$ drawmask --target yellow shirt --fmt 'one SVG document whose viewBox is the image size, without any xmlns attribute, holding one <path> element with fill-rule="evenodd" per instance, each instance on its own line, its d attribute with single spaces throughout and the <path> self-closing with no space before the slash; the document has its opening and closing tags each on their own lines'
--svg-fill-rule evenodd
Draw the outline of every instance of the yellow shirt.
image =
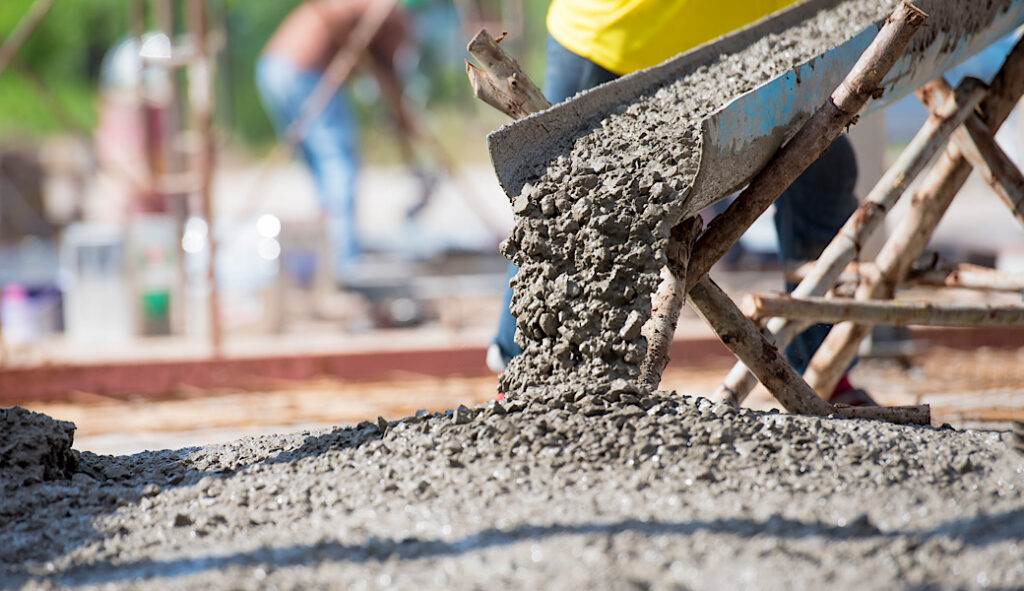
<svg viewBox="0 0 1024 591">
<path fill-rule="evenodd" d="M 672 57 L 755 21 L 801 0 L 553 0 L 547 16 L 548 32 L 564 47 L 614 73 L 623 74 L 658 64 Z"/>
</svg>

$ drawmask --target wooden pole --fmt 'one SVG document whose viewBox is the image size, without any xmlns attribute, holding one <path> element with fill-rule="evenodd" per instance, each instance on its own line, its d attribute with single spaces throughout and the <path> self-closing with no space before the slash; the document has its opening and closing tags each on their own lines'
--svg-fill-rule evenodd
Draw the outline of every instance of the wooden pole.
<svg viewBox="0 0 1024 591">
<path fill-rule="evenodd" d="M 1008 273 L 985 267 L 961 263 L 947 268 L 940 268 L 920 270 L 911 270 L 905 283 L 914 283 L 933 286 L 956 287 L 970 289 L 999 291 L 1020 292 L 1024 291 L 1024 273 Z"/>
<path fill-rule="evenodd" d="M 776 154 L 725 212 L 714 218 L 696 244 L 688 270 L 687 284 L 692 285 L 699 281 L 757 219 L 796 179 L 805 169 L 822 155 L 845 128 L 849 126 L 870 98 L 876 93 L 884 77 L 909 46 L 910 41 L 928 17 L 925 13 L 904 0 L 888 19 L 876 37 L 832 96 Z"/>
<path fill-rule="evenodd" d="M 641 382 L 652 389 L 656 389 L 660 383 L 663 372 L 669 361 L 669 352 L 680 312 L 685 299 L 686 266 L 695 240 L 702 228 L 703 222 L 699 215 L 673 227 L 668 246 L 667 264 L 662 271 L 662 281 L 652 301 L 652 320 L 649 333 L 645 335 L 648 341 L 648 352 L 641 369 Z"/>
<path fill-rule="evenodd" d="M 1010 273 L 967 263 L 952 264 L 936 260 L 924 268 L 918 268 L 916 262 L 901 285 L 906 286 L 919 285 L 933 287 L 951 287 L 967 289 L 1018 292 L 1024 291 L 1024 273 Z M 841 284 L 860 284 L 879 274 L 875 263 L 861 263 L 853 262 L 847 266 L 837 280 Z M 786 281 L 799 282 L 807 276 L 816 263 L 810 262 L 786 273 Z"/>
<path fill-rule="evenodd" d="M 812 269 L 793 291 L 796 297 L 821 296 L 834 286 L 841 273 L 860 253 L 863 247 L 883 224 L 886 215 L 931 160 L 947 143 L 951 135 L 974 110 L 985 95 L 985 86 L 980 80 L 967 78 L 955 93 L 950 94 L 935 114 L 931 115 L 893 165 L 888 169 L 863 202 L 822 252 Z M 730 372 L 723 383 L 713 396 L 740 404 L 756 383 L 738 364 Z M 779 347 L 786 347 L 800 331 L 788 319 L 770 319 L 765 329 Z"/>
<path fill-rule="evenodd" d="M 207 224 L 208 247 L 207 276 L 209 291 L 207 315 L 209 328 L 209 339 L 212 355 L 218 358 L 222 353 L 223 338 L 220 317 L 219 290 L 217 282 L 215 215 L 212 194 L 212 181 L 214 150 L 212 133 L 213 91 L 212 68 L 207 52 L 207 17 L 205 0 L 188 0 L 189 20 L 196 51 L 196 60 L 190 72 L 190 86 L 189 90 L 199 141 L 195 164 L 198 173 L 201 213 Z"/>
<path fill-rule="evenodd" d="M 981 119 L 975 112 L 952 137 L 965 158 L 1008 207 L 1018 221 L 1024 224 L 1024 176 L 998 144 Z M 948 82 L 942 77 L 929 83 L 918 92 L 918 96 L 929 110 L 934 110 L 937 103 L 946 99 L 951 92 Z"/>
<path fill-rule="evenodd" d="M 22 19 L 0 47 L 0 77 L 16 54 L 52 7 L 56 0 L 36 0 Z"/>
<path fill-rule="evenodd" d="M 515 120 L 548 108 L 550 104 L 540 90 L 524 72 L 516 60 L 507 55 L 494 38 L 485 30 L 481 30 L 468 44 L 467 50 L 480 64 L 480 69 L 467 61 L 465 63 L 466 71 L 474 91 L 474 95 L 498 110 L 507 114 Z"/>
<path fill-rule="evenodd" d="M 848 418 L 875 419 L 901 424 L 930 424 L 930 408 L 926 405 L 903 407 L 883 407 L 865 408 L 831 404 L 819 397 L 784 358 L 777 349 L 710 278 L 703 278 L 688 294 L 690 304 L 715 331 L 724 345 L 740 358 L 785 408 L 791 412 L 823 416 L 832 415 Z"/>
<path fill-rule="evenodd" d="M 955 196 L 966 181 L 973 168 L 955 143 L 950 144 L 926 177 L 911 203 L 910 209 L 876 258 L 879 274 L 873 281 L 860 285 L 856 298 L 862 300 L 891 298 L 897 283 L 906 275 L 911 264 L 923 251 L 936 227 Z M 860 342 L 870 331 L 870 326 L 844 322 L 834 327 L 811 361 L 804 377 L 817 392 L 831 392 L 854 357 Z M 990 89 L 980 106 L 982 118 L 990 134 L 994 134 L 1006 119 L 1024 92 L 1024 39 L 1016 44 L 990 85 Z"/>
<path fill-rule="evenodd" d="M 754 178 L 737 199 L 721 214 L 714 219 L 695 245 L 688 268 L 687 286 L 692 286 L 708 273 L 713 264 L 721 258 L 753 223 L 796 179 L 807 167 L 823 154 L 843 130 L 854 122 L 856 116 L 876 90 L 884 77 L 907 48 L 910 41 L 928 16 L 905 0 L 887 20 L 885 25 L 829 99 Z M 753 375 L 738 363 L 730 372 L 722 385 L 713 396 L 739 404 L 755 385 Z M 796 327 L 780 325 L 785 320 L 778 320 L 767 332 L 786 344 L 797 334 Z"/>
<path fill-rule="evenodd" d="M 180 88 L 178 71 L 169 65 L 161 64 L 167 69 L 170 87 L 169 100 L 163 111 L 165 118 L 165 129 L 174 131 L 163 134 L 161 150 L 164 158 L 162 174 L 157 178 L 157 189 L 169 202 L 169 208 L 174 220 L 176 237 L 183 237 L 189 212 L 188 196 L 197 192 L 202 179 L 189 178 L 184 169 L 183 155 L 176 145 L 176 135 L 181 133 L 183 112 L 180 107 Z M 186 254 L 178 239 L 175 260 L 175 285 L 171 287 L 172 293 L 170 315 L 169 319 L 172 332 L 184 331 L 188 306 L 188 275 L 186 269 Z M 176 0 L 160 0 L 156 5 L 155 13 L 157 26 L 171 41 L 172 47 L 177 36 Z M 172 179 L 181 186 L 173 187 Z"/>
<path fill-rule="evenodd" d="M 753 322 L 743 314 L 727 295 L 709 278 L 702 278 L 689 292 L 689 303 L 714 331 L 723 344 L 738 357 L 765 386 L 774 397 L 790 412 L 825 416 L 834 413 L 833 406 L 815 394 L 779 352 L 776 346 L 769 342 Z"/>
<path fill-rule="evenodd" d="M 837 404 L 835 406 L 836 412 L 845 418 L 852 419 L 880 420 L 897 424 L 918 425 L 931 425 L 930 405 L 926 404 L 911 406 L 905 406 L 887 407 L 883 406 L 867 407 L 859 407 Z"/>
<path fill-rule="evenodd" d="M 1024 306 L 1017 305 L 1001 306 L 952 303 L 901 302 L 893 301 L 859 301 L 847 298 L 795 297 L 779 295 L 750 294 L 742 306 L 746 315 L 756 321 L 768 317 L 782 317 L 830 324 L 843 321 L 873 324 L 942 326 L 1011 326 L 1024 324 Z"/>
</svg>

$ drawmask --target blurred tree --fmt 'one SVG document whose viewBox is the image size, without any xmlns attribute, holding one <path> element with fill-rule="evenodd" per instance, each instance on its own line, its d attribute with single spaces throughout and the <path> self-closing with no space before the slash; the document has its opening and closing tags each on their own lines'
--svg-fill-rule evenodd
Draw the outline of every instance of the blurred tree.
<svg viewBox="0 0 1024 591">
<path fill-rule="evenodd" d="M 91 125 L 95 120 L 94 92 L 100 61 L 104 53 L 125 30 L 126 12 L 124 0 L 90 0 L 86 2 L 58 2 L 28 39 L 17 58 L 38 75 L 84 124 Z M 0 79 L 0 139 L 16 135 L 33 136 L 60 129 L 57 118 L 48 111 L 15 67 L 7 70 Z M 3 0 L 0 4 L 0 36 L 6 39 L 28 11 L 34 0 Z"/>
<path fill-rule="evenodd" d="M 130 2 L 123 0 L 59 0 L 24 45 L 18 57 L 54 92 L 84 126 L 94 126 L 96 119 L 98 74 L 103 56 L 117 41 L 130 33 L 129 16 Z M 228 42 L 220 59 L 219 102 L 218 118 L 231 136 L 244 144 L 266 147 L 275 137 L 255 89 L 253 68 L 257 56 L 281 20 L 303 0 L 208 0 L 214 15 L 222 15 Z M 416 28 L 417 45 L 408 51 L 403 66 L 407 79 L 407 92 L 412 102 L 455 123 L 464 120 L 467 108 L 475 112 L 479 107 L 473 99 L 463 71 L 467 34 L 451 0 L 402 0 L 412 13 Z M 62 126 L 15 67 L 0 75 L 0 142 L 15 137 L 34 137 L 62 131 Z M 522 2 L 525 49 L 520 60 L 537 81 L 543 78 L 544 15 L 549 0 L 474 0 L 499 7 L 510 2 Z M 0 38 L 7 38 L 27 12 L 34 0 L 0 0 Z M 362 117 L 381 118 L 380 105 L 372 85 L 356 84 L 354 90 L 358 111 Z"/>
</svg>

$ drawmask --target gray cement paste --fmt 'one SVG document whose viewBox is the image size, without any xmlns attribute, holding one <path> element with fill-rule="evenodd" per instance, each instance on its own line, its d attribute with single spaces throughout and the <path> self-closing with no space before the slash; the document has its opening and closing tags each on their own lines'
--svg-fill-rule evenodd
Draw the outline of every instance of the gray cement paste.
<svg viewBox="0 0 1024 591">
<path fill-rule="evenodd" d="M 889 2 L 850 3 L 787 34 L 757 43 L 755 52 L 729 57 L 615 115 L 565 157 L 554 161 L 515 202 L 521 222 L 506 249 L 524 266 L 517 303 L 529 353 L 509 371 L 510 401 L 314 432 L 243 439 L 230 444 L 114 457 L 83 453 L 71 479 L 18 478 L 0 499 L 0 589 L 412 589 L 435 588 L 470 589 L 1015 589 L 1024 587 L 1024 462 L 998 434 L 756 412 L 670 392 L 640 392 L 632 382 L 644 343 L 639 339 L 673 202 L 692 173 L 692 116 L 816 50 L 818 39 L 844 35 L 841 16 L 854 8 L 884 15 Z"/>
<path fill-rule="evenodd" d="M 716 589 L 745 587 L 761 589 L 1016 589 L 1024 585 L 1024 459 L 995 434 L 761 413 L 671 393 L 655 393 L 612 409 L 594 407 L 576 413 L 535 400 L 498 404 L 314 432 L 246 439 L 223 445 L 110 458 L 82 452 L 80 469 L 71 480 L 36 482 L 8 492 L 0 503 L 0 588 L 29 589 L 424 589 Z"/>
<path fill-rule="evenodd" d="M 0 492 L 48 480 L 68 478 L 74 473 L 77 463 L 76 455 L 71 449 L 76 425 L 65 421 L 57 421 L 45 415 L 32 412 L 20 407 L 0 408 Z"/>
</svg>

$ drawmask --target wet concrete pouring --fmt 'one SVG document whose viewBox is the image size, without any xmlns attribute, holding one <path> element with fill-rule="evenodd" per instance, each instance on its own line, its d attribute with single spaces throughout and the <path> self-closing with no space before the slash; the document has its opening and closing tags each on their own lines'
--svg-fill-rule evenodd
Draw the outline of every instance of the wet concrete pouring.
<svg viewBox="0 0 1024 591">
<path fill-rule="evenodd" d="M 645 344 L 640 329 L 646 321 L 674 202 L 692 174 L 694 136 L 685 142 L 686 125 L 668 135 L 665 122 L 705 108 L 700 91 L 727 99 L 852 34 L 840 24 L 882 17 L 893 2 L 850 2 L 696 73 L 649 98 L 661 107 L 628 105 L 551 166 L 516 199 L 517 228 L 506 249 L 523 266 L 516 303 L 528 351 L 506 374 L 507 401 L 321 431 L 243 439 L 231 444 L 103 457 L 70 449 L 70 425 L 14 408 L 0 415 L 0 586 L 11 588 L 606 588 L 616 589 L 821 588 L 1021 588 L 1024 582 L 1024 457 L 1013 453 L 1001 434 L 761 413 L 668 392 L 649 392 L 634 385 Z M 659 154 L 629 156 L 636 145 L 657 145 Z"/>
</svg>

